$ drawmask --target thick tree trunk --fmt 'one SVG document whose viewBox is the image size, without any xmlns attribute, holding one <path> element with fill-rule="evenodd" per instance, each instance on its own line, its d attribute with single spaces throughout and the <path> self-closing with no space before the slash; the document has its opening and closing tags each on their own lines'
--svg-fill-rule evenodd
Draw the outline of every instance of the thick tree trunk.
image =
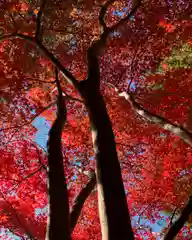
<svg viewBox="0 0 192 240">
<path fill-rule="evenodd" d="M 61 140 L 61 136 L 62 132 L 66 119 L 66 110 L 63 99 L 61 91 L 59 91 L 58 101 L 57 108 L 57 116 L 51 128 L 49 133 L 48 148 L 48 184 L 49 206 L 49 215 L 47 229 L 46 240 L 68 240 L 72 238 L 70 238 L 69 217 L 69 208 L 67 187 L 65 178 L 64 173 L 63 161 Z M 59 87 L 58 85 L 58 90 L 61 90 Z M 59 83 L 56 84 L 59 85 Z"/>
<path fill-rule="evenodd" d="M 97 183 L 99 207 L 100 223 L 101 221 L 102 239 L 105 240 L 123 240 L 134 239 L 127 204 L 123 183 L 121 175 L 121 171 L 117 155 L 116 148 L 111 122 L 109 118 L 103 97 L 100 93 L 97 83 L 95 84 L 94 77 L 98 76 L 98 74 L 94 74 L 93 70 L 94 78 L 83 82 L 79 85 L 79 90 L 89 113 L 89 117 L 91 125 L 92 137 L 96 159 L 96 169 Z"/>
<path fill-rule="evenodd" d="M 81 211 L 86 200 L 96 185 L 96 177 L 95 173 L 94 173 L 91 178 L 87 184 L 84 188 L 83 187 L 75 200 L 72 211 L 71 210 L 70 219 L 70 227 L 71 233 L 72 233 L 78 221 L 79 217 L 81 213 Z"/>
</svg>

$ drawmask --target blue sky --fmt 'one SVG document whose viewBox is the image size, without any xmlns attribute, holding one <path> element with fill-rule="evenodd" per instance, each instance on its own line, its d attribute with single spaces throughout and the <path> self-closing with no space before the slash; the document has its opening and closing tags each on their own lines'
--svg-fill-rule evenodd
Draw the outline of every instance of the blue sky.
<svg viewBox="0 0 192 240">
<path fill-rule="evenodd" d="M 50 124 L 48 123 L 44 117 L 37 117 L 33 122 L 32 124 L 35 128 L 36 126 L 37 132 L 35 136 L 34 141 L 39 144 L 39 145 L 45 149 L 47 148 L 48 133 L 50 128 Z"/>
</svg>

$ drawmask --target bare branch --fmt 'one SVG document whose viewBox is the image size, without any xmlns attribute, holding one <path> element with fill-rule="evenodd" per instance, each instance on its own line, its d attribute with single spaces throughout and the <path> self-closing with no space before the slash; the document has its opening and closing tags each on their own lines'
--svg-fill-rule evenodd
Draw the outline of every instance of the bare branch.
<svg viewBox="0 0 192 240">
<path fill-rule="evenodd" d="M 84 101 L 80 99 L 72 97 L 65 92 L 63 90 L 63 97 L 64 95 L 66 99 L 79 102 L 82 103 L 84 103 Z"/>
<path fill-rule="evenodd" d="M 183 227 L 186 222 L 188 221 L 189 217 L 192 213 L 192 196 L 190 196 L 188 203 L 183 210 L 180 216 L 172 225 L 166 234 L 163 239 L 166 240 L 171 240 L 175 239 L 176 236 Z"/>
<path fill-rule="evenodd" d="M 58 101 L 61 101 L 63 98 L 62 88 L 61 88 L 58 76 L 58 70 L 59 69 L 55 68 L 55 72 L 56 80 L 55 80 L 57 88 L 58 94 Z"/>
<path fill-rule="evenodd" d="M 106 12 L 109 6 L 115 2 L 115 0 L 108 0 L 103 6 L 101 9 L 99 16 L 99 20 L 103 35 L 105 35 L 105 38 L 107 38 L 109 34 L 113 31 L 117 30 L 117 28 L 125 22 L 130 19 L 130 18 L 136 11 L 141 4 L 141 0 L 133 0 L 132 6 L 132 10 L 130 12 L 126 17 L 121 19 L 121 20 L 111 27 L 107 27 L 105 22 L 104 20 Z"/>
<path fill-rule="evenodd" d="M 42 40 L 41 39 L 41 35 L 40 37 L 41 33 L 41 20 L 43 12 L 45 8 L 46 4 L 47 1 L 45 0 L 41 0 L 41 4 L 40 9 L 37 16 L 36 24 L 36 28 L 35 39 L 38 41 Z"/>
<path fill-rule="evenodd" d="M 125 92 L 119 93 L 118 89 L 116 87 L 115 89 L 120 97 L 124 97 L 131 105 L 134 110 L 141 116 L 149 121 L 158 125 L 164 129 L 176 135 L 182 139 L 188 144 L 191 146 L 192 146 L 192 134 L 182 127 L 170 122 L 170 121 L 156 114 L 154 114 L 149 111 L 145 109 L 136 102 L 132 96 L 132 95 Z"/>
</svg>

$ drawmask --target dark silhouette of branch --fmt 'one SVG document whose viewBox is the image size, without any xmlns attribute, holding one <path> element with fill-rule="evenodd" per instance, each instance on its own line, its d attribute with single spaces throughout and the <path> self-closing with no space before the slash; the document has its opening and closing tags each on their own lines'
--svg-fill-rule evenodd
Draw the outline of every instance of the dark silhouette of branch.
<svg viewBox="0 0 192 240">
<path fill-rule="evenodd" d="M 62 89 L 63 96 L 64 96 L 66 100 L 70 100 L 82 103 L 84 103 L 81 99 L 77 98 L 71 96 L 63 90 Z M 52 90 L 52 92 L 55 91 L 56 88 Z"/>
<path fill-rule="evenodd" d="M 174 217 L 175 217 L 176 212 L 178 208 L 179 207 L 176 207 L 171 217 L 171 218 L 170 222 L 169 227 L 172 225 Z"/>
<path fill-rule="evenodd" d="M 105 47 L 106 40 L 110 33 L 115 30 L 121 24 L 129 19 L 136 10 L 138 6 L 131 11 L 125 19 L 123 19 L 117 24 L 110 28 L 105 30 L 98 41 L 92 43 L 88 51 L 88 81 L 83 81 L 79 83 L 75 78 L 59 61 L 40 41 L 28 36 L 22 34 L 16 33 L 2 37 L 0 37 L 0 41 L 5 39 L 20 38 L 30 43 L 38 48 L 63 74 L 66 80 L 74 86 L 79 92 L 84 101 L 89 114 L 91 125 L 92 135 L 96 161 L 97 180 L 99 192 L 100 217 L 102 224 L 102 230 L 103 238 L 108 238 L 114 240 L 134 239 L 123 183 L 116 148 L 111 122 L 109 117 L 103 97 L 100 92 L 100 77 L 98 55 L 99 51 Z M 49 240 L 62 239 L 70 239 L 70 234 L 68 218 L 68 205 L 67 190 L 64 175 L 61 146 L 61 135 L 66 119 L 66 109 L 61 110 L 64 103 L 61 104 L 62 92 L 59 85 L 59 80 L 57 84 L 59 94 L 58 99 L 58 110 L 57 117 L 49 133 L 48 150 L 49 176 L 49 207 L 50 209 L 47 236 Z"/>
<path fill-rule="evenodd" d="M 41 39 L 41 21 L 42 15 L 46 5 L 47 0 L 41 0 L 41 4 L 40 9 L 37 16 L 36 23 L 36 28 L 35 39 L 38 41 L 42 40 Z"/>
<path fill-rule="evenodd" d="M 104 19 L 105 17 L 105 15 L 107 11 L 109 6 L 115 2 L 115 0 L 108 0 L 102 7 L 99 15 L 99 19 L 100 25 L 102 29 L 101 33 L 103 33 L 103 31 L 107 30 L 107 27 Z"/>
<path fill-rule="evenodd" d="M 132 9 L 128 15 L 124 18 L 121 19 L 121 20 L 111 27 L 107 27 L 105 22 L 104 19 L 106 13 L 109 6 L 115 2 L 115 0 L 108 0 L 103 6 L 101 9 L 99 16 L 99 19 L 100 25 L 103 31 L 103 33 L 105 36 L 105 38 L 109 36 L 108 35 L 113 31 L 118 29 L 117 28 L 125 22 L 130 19 L 130 18 L 136 11 L 141 4 L 141 0 L 133 0 L 132 3 Z"/>
<path fill-rule="evenodd" d="M 79 83 L 74 76 L 70 73 L 50 51 L 39 41 L 34 38 L 23 34 L 17 33 L 12 33 L 12 34 L 1 36 L 0 37 L 0 41 L 2 41 L 8 39 L 20 38 L 21 39 L 26 40 L 26 41 L 34 46 L 36 46 L 42 54 L 50 60 L 54 66 L 58 68 L 62 73 L 67 82 L 68 82 L 74 86 L 76 88 L 78 87 Z"/>
<path fill-rule="evenodd" d="M 115 0 L 110 0 L 106 2 L 101 9 L 100 13 L 99 14 L 99 19 L 101 31 L 102 35 L 101 33 L 100 39 L 92 43 L 91 48 L 95 50 L 94 51 L 96 55 L 100 55 L 103 49 L 105 48 L 107 39 L 109 35 L 113 32 L 118 29 L 118 27 L 129 20 L 137 10 L 141 4 L 141 0 L 134 0 L 132 5 L 132 9 L 126 17 L 121 19 L 121 20 L 111 27 L 107 27 L 105 22 L 104 19 L 106 12 L 108 8 L 114 1 Z"/>
<path fill-rule="evenodd" d="M 49 137 L 47 145 L 48 159 L 48 184 L 49 206 L 49 212 L 47 228 L 46 239 L 49 240 L 63 240 L 63 239 L 67 240 L 71 239 L 70 235 L 69 216 L 69 207 L 68 196 L 67 185 L 64 172 L 63 160 L 61 139 L 62 133 L 66 120 L 67 112 L 64 98 L 62 92 L 58 77 L 58 71 L 56 67 L 55 71 L 56 79 L 56 84 L 58 92 L 57 103 L 57 115 L 55 120 L 49 132 Z"/>
<path fill-rule="evenodd" d="M 21 180 L 22 181 L 23 181 L 33 176 L 37 173 L 41 171 L 40 170 L 44 167 L 43 166 L 42 164 L 38 169 L 31 173 L 30 173 Z"/>
<path fill-rule="evenodd" d="M 164 238 L 164 240 L 173 240 L 182 228 L 187 221 L 188 221 L 189 217 L 192 213 L 192 196 L 190 196 L 188 203 L 183 210 L 180 216 L 172 225 L 166 234 Z"/>
<path fill-rule="evenodd" d="M 71 233 L 72 233 L 78 221 L 81 211 L 86 200 L 96 185 L 96 178 L 95 171 L 92 175 L 92 176 L 86 186 L 82 188 L 80 192 L 76 198 L 74 202 L 73 208 L 70 215 L 70 225 Z"/>
<path fill-rule="evenodd" d="M 14 232 L 10 227 L 6 228 L 14 235 L 18 237 L 22 240 L 26 240 L 26 238 L 20 234 L 16 232 Z M 29 239 L 30 240 L 34 240 L 32 239 L 31 239 L 29 236 L 27 240 Z"/>
</svg>

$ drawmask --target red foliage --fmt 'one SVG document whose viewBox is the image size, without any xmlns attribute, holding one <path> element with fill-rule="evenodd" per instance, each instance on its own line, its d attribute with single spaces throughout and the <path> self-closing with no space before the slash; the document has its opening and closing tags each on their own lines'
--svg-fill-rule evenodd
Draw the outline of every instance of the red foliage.
<svg viewBox="0 0 192 240">
<path fill-rule="evenodd" d="M 137 217 L 146 218 L 152 223 L 149 227 L 143 223 L 133 224 L 136 239 L 156 239 L 151 227 L 163 217 L 159 214 L 165 211 L 171 214 L 176 207 L 180 208 L 184 207 L 191 192 L 192 170 L 192 152 L 190 147 L 176 136 L 147 121 L 138 115 L 127 101 L 119 97 L 114 87 L 121 91 L 127 91 L 131 80 L 131 88 L 134 98 L 150 111 L 164 117 L 174 123 L 185 127 L 189 132 L 192 126 L 191 111 L 192 72 L 191 68 L 171 69 L 169 65 L 162 60 L 171 55 L 172 49 L 181 47 L 185 43 L 192 44 L 191 35 L 191 19 L 187 18 L 192 7 L 191 2 L 186 0 L 177 2 L 171 1 L 145 1 L 131 20 L 123 24 L 113 35 L 109 36 L 105 52 L 100 58 L 101 88 L 113 126 L 129 208 L 133 220 Z M 51 124 L 55 118 L 55 101 L 57 93 L 55 89 L 53 66 L 52 62 L 40 51 L 36 45 L 23 39 L 16 38 L 2 40 L 3 36 L 17 32 L 26 36 L 34 37 L 36 28 L 35 24 L 39 10 L 39 1 L 12 1 L 5 0 L 0 6 L 0 148 L 1 159 L 0 164 L 0 227 L 8 229 L 18 236 L 30 235 L 39 239 L 44 239 L 47 214 L 46 177 L 46 153 L 36 144 L 34 136 L 37 131 L 31 124 L 36 117 L 40 116 L 45 118 Z M 106 1 L 68 1 L 52 1 L 46 6 L 41 21 L 43 32 L 42 42 L 47 49 L 54 54 L 61 63 L 65 67 L 80 81 L 87 78 L 87 65 L 86 52 L 93 39 L 100 38 L 98 15 L 100 8 Z M 71 208 L 75 198 L 88 179 L 84 172 L 94 168 L 94 157 L 89 127 L 89 119 L 86 111 L 77 92 L 65 80 L 60 74 L 60 81 L 64 92 L 72 97 L 66 101 L 68 112 L 66 125 L 63 134 L 63 151 L 66 177 L 68 184 Z M 94 190 L 87 200 L 73 234 L 73 240 L 101 239 L 99 219 L 97 209 L 97 194 Z M 130 10 L 130 4 L 122 0 L 114 2 L 108 10 L 105 18 L 107 26 L 112 26 Z M 180 233 L 179 239 L 185 239 L 185 231 L 189 237 L 192 232 L 188 224 Z M 156 73 L 160 64 L 164 72 Z M 164 219 L 169 223 L 172 216 L 168 215 Z M 163 88 L 151 88 L 162 84 Z M 76 102 L 71 98 L 79 98 Z"/>
</svg>

